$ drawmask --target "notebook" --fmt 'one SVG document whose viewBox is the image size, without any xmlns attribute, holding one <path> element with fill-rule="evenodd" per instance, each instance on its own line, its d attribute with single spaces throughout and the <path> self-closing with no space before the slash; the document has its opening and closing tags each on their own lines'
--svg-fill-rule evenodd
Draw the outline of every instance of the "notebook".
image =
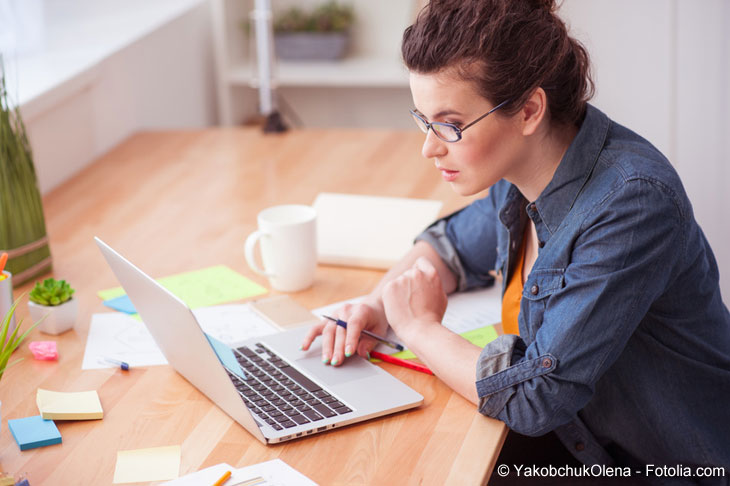
<svg viewBox="0 0 730 486">
<path fill-rule="evenodd" d="M 319 193 L 312 206 L 317 210 L 317 242 L 319 263 L 385 269 L 389 268 L 403 257 L 412 247 L 414 238 L 438 217 L 443 202 L 434 200 L 327 193 Z"/>
</svg>

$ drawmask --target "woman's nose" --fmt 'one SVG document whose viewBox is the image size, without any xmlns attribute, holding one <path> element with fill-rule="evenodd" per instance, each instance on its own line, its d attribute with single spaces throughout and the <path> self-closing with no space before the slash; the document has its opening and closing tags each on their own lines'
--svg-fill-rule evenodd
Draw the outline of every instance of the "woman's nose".
<svg viewBox="0 0 730 486">
<path fill-rule="evenodd" d="M 429 129 L 426 136 L 422 149 L 422 154 L 425 158 L 429 159 L 444 156 L 447 151 L 446 143 L 439 139 L 435 134 L 432 129 Z"/>
</svg>

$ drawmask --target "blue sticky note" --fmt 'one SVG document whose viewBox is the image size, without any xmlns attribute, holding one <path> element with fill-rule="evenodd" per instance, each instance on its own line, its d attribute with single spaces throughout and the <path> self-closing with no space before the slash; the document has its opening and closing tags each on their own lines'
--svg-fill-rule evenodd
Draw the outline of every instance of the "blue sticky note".
<svg viewBox="0 0 730 486">
<path fill-rule="evenodd" d="M 232 373 L 236 375 L 244 381 L 247 379 L 243 370 L 237 360 L 233 351 L 229 346 L 206 333 L 207 338 L 217 355 L 222 364 Z"/>
<path fill-rule="evenodd" d="M 45 420 L 39 415 L 18 419 L 8 420 L 8 426 L 12 434 L 19 446 L 21 451 L 49 445 L 58 444 L 62 442 L 62 438 L 55 424 L 52 420 Z"/>
<path fill-rule="evenodd" d="M 124 295 L 119 297 L 103 301 L 103 304 L 115 310 L 127 313 L 128 314 L 133 314 L 137 313 L 136 309 L 127 295 Z"/>
</svg>

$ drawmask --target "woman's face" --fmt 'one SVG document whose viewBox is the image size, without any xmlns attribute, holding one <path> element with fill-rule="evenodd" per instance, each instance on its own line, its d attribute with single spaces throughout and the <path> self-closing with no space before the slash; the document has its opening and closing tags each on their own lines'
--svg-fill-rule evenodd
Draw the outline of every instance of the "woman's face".
<svg viewBox="0 0 730 486">
<path fill-rule="evenodd" d="M 445 142 L 436 137 L 432 130 L 428 131 L 422 150 L 423 157 L 433 158 L 444 179 L 450 183 L 455 192 L 463 196 L 469 196 L 481 192 L 516 170 L 519 163 L 524 139 L 519 124 L 511 117 L 501 116 L 498 110 L 465 130 L 460 141 L 453 143 Z M 503 100 L 495 100 L 494 104 L 481 96 L 471 82 L 460 79 L 456 75 L 442 72 L 435 74 L 410 73 L 410 86 L 415 109 L 427 122 L 442 122 L 453 123 L 461 128 L 483 115 Z"/>
</svg>

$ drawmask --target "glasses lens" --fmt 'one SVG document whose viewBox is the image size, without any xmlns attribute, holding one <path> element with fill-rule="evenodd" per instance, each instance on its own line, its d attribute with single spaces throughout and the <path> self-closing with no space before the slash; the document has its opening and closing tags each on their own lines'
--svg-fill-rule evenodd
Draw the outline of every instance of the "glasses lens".
<svg viewBox="0 0 730 486">
<path fill-rule="evenodd" d="M 431 126 L 437 136 L 442 140 L 449 142 L 454 142 L 459 140 L 459 134 L 456 128 L 452 125 L 448 124 L 444 124 L 432 123 Z"/>
<path fill-rule="evenodd" d="M 420 118 L 419 116 L 412 112 L 411 113 L 412 117 L 416 124 L 423 133 L 427 133 L 428 131 L 428 127 L 425 122 L 425 121 Z"/>
</svg>

